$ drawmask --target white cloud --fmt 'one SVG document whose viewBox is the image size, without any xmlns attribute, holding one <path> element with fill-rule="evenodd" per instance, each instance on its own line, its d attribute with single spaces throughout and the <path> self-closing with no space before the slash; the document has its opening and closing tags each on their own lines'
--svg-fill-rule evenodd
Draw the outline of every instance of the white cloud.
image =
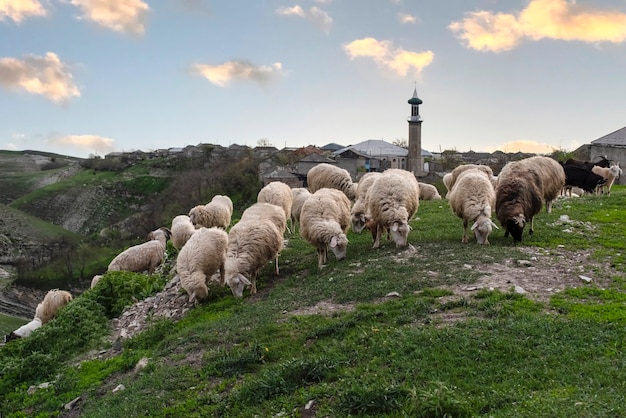
<svg viewBox="0 0 626 418">
<path fill-rule="evenodd" d="M 561 0 L 531 0 L 525 9 L 515 14 L 497 13 L 490 11 L 467 12 L 462 20 L 453 22 L 449 25 L 449 29 L 455 33 L 470 48 L 481 51 L 501 52 L 513 49 L 526 39 L 539 40 L 544 38 L 569 41 L 623 43 L 626 39 L 626 13 L 613 10 L 604 10 L 594 9 L 590 6 L 578 5 L 575 1 Z"/>
<path fill-rule="evenodd" d="M 374 38 L 369 37 L 367 38 L 359 39 L 344 45 L 344 49 L 350 58 L 364 57 L 373 59 L 378 64 L 382 67 L 388 69 L 401 76 L 406 76 L 412 68 L 418 75 L 425 68 L 432 63 L 435 54 L 431 51 L 417 52 L 408 51 L 401 48 L 394 48 L 391 41 L 379 41 Z"/>
<path fill-rule="evenodd" d="M 8 18 L 19 24 L 25 19 L 31 17 L 38 17 L 45 16 L 47 13 L 40 2 L 37 0 L 0 0 L 0 22 Z"/>
<path fill-rule="evenodd" d="M 404 13 L 398 13 L 398 19 L 401 23 L 406 24 L 413 24 L 417 23 L 417 18 L 411 15 Z"/>
<path fill-rule="evenodd" d="M 203 64 L 197 63 L 192 65 L 192 71 L 204 77 L 217 86 L 224 87 L 236 80 L 249 80 L 254 81 L 260 84 L 264 84 L 268 82 L 272 79 L 282 74 L 282 64 L 278 62 L 268 66 L 256 66 L 246 61 L 238 60 L 233 60 L 217 65 Z"/>
<path fill-rule="evenodd" d="M 73 77 L 69 70 L 68 65 L 62 62 L 54 52 L 47 52 L 45 56 L 27 55 L 23 59 L 9 58 L 0 58 L 0 86 L 10 90 L 22 89 L 32 94 L 39 94 L 57 103 L 64 103 L 73 97 L 80 97 L 81 93 L 73 81 Z"/>
<path fill-rule="evenodd" d="M 97 152 L 107 153 L 113 150 L 114 140 L 110 138 L 93 135 L 67 135 L 52 138 L 48 140 L 49 143 L 55 145 L 67 146 L 89 150 L 99 151 Z"/>
<path fill-rule="evenodd" d="M 276 9 L 275 14 L 282 16 L 295 16 L 304 18 L 312 23 L 325 32 L 328 33 L 332 24 L 332 19 L 327 12 L 315 6 L 305 11 L 299 4 L 291 7 L 283 7 Z"/>
<path fill-rule="evenodd" d="M 19 148 L 13 143 L 9 143 L 6 145 L 6 149 L 9 150 L 16 150 Z"/>
<path fill-rule="evenodd" d="M 81 10 L 82 14 L 79 18 L 91 21 L 103 27 L 119 32 L 135 35 L 143 35 L 145 31 L 145 26 L 148 13 L 150 9 L 147 4 L 140 0 L 69 0 L 71 4 L 77 7 Z"/>
<path fill-rule="evenodd" d="M 514 141 L 510 141 L 497 146 L 488 148 L 488 152 L 493 152 L 499 150 L 508 153 L 524 152 L 525 153 L 548 154 L 556 150 L 558 147 L 546 144 L 541 143 L 537 141 L 531 140 L 516 140 Z"/>
</svg>

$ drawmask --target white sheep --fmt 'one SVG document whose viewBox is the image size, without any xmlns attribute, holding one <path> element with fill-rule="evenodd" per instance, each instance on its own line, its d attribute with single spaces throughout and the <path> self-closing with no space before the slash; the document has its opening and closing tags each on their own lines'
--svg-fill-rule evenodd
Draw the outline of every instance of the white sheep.
<svg viewBox="0 0 626 418">
<path fill-rule="evenodd" d="M 462 242 L 467 244 L 468 240 L 467 229 L 469 222 L 478 244 L 489 244 L 488 237 L 492 230 L 492 227 L 498 228 L 491 219 L 492 209 L 495 209 L 495 204 L 496 200 L 495 191 L 492 184 L 482 171 L 475 169 L 465 171 L 458 176 L 454 188 L 448 195 L 449 203 L 451 209 L 454 214 L 463 220 L 463 233 Z"/>
<path fill-rule="evenodd" d="M 443 177 L 442 180 L 447 191 L 446 196 L 447 199 L 447 192 L 448 194 L 451 189 L 452 175 L 451 171 L 450 173 L 446 173 Z"/>
<path fill-rule="evenodd" d="M 56 289 L 54 289 L 47 292 L 42 302 L 38 304 L 35 314 L 35 317 L 40 319 L 43 325 L 55 317 L 59 309 L 69 303 L 73 298 L 72 294 L 67 291 Z"/>
<path fill-rule="evenodd" d="M 450 176 L 447 180 L 449 184 L 446 184 L 446 180 L 444 175 L 444 183 L 449 191 L 453 189 L 457 179 L 460 174 L 467 170 L 473 169 L 477 169 L 484 173 L 490 181 L 491 181 L 495 189 L 497 181 L 495 177 L 494 179 L 493 170 L 489 166 L 480 164 L 481 165 L 473 164 L 464 164 L 458 166 L 451 171 Z"/>
<path fill-rule="evenodd" d="M 5 336 L 5 341 L 7 342 L 21 338 L 25 338 L 31 335 L 33 331 L 41 327 L 42 323 L 41 318 L 35 317 L 34 319 Z"/>
<path fill-rule="evenodd" d="M 422 200 L 441 200 L 442 198 L 437 189 L 434 185 L 429 184 L 427 183 L 419 182 L 420 198 Z"/>
<path fill-rule="evenodd" d="M 216 227 L 206 228 L 202 227 L 196 231 L 182 248 L 178 255 L 176 262 L 176 270 L 180 280 L 181 287 L 190 295 L 189 302 L 195 302 L 198 300 L 205 299 L 208 295 L 208 289 L 207 284 L 212 275 L 219 271 L 220 279 L 220 285 L 224 285 L 225 281 L 225 267 L 224 267 L 228 245 L 228 235 L 223 229 Z"/>
<path fill-rule="evenodd" d="M 157 266 L 163 263 L 165 258 L 167 241 L 171 234 L 169 229 L 163 227 L 148 234 L 149 241 L 130 247 L 115 257 L 108 266 L 108 271 L 120 271 L 141 272 L 146 271 L 151 275 Z"/>
<path fill-rule="evenodd" d="M 348 242 L 346 234 L 350 224 L 350 201 L 344 193 L 338 190 L 329 188 L 318 189 L 304 204 L 301 213 L 301 226 L 300 233 L 303 239 L 316 248 L 318 256 L 318 267 L 322 268 L 328 261 L 328 247 L 332 250 L 337 260 L 345 258 Z"/>
<path fill-rule="evenodd" d="M 367 194 L 367 211 L 376 225 L 376 237 L 373 248 L 378 248 L 380 244 L 380 237 L 383 231 L 388 228 L 392 238 L 398 248 L 407 246 L 410 227 L 409 222 L 415 214 L 419 206 L 419 185 L 414 175 L 406 170 L 396 169 L 390 169 L 385 171 L 381 177 L 377 178 L 370 188 Z"/>
<path fill-rule="evenodd" d="M 322 188 L 333 188 L 341 191 L 346 194 L 346 195 L 350 201 L 354 201 L 356 197 L 357 184 L 353 182 L 351 177 L 348 171 L 334 165 L 326 163 L 321 163 L 311 168 L 307 174 L 307 184 L 311 194 Z"/>
<path fill-rule="evenodd" d="M 366 198 L 367 192 L 373 183 L 382 173 L 378 172 L 368 172 L 362 176 L 357 185 L 356 198 L 351 210 L 352 230 L 357 233 L 361 233 L 370 218 L 367 213 Z"/>
<path fill-rule="evenodd" d="M 244 286 L 251 286 L 251 294 L 257 294 L 256 280 L 259 270 L 271 260 L 275 260 L 276 275 L 278 272 L 278 256 L 283 247 L 283 236 L 285 228 L 284 211 L 278 206 L 266 203 L 256 203 L 244 211 L 240 221 L 231 228 L 228 234 L 228 247 L 225 265 L 225 280 L 235 297 L 243 297 Z M 282 223 L 282 228 L 278 227 Z"/>
<path fill-rule="evenodd" d="M 283 209 L 285 214 L 285 219 L 291 219 L 291 214 L 293 202 L 293 196 L 291 188 L 285 183 L 278 181 L 274 181 L 269 183 L 260 190 L 257 196 L 257 203 L 267 203 L 275 205 Z"/>
<path fill-rule="evenodd" d="M 232 201 L 228 196 L 222 195 L 215 195 L 210 202 L 205 205 L 198 205 L 190 210 L 188 216 L 196 228 L 204 227 L 208 228 L 216 226 L 226 230 L 230 224 L 233 211 L 233 206 Z"/>
<path fill-rule="evenodd" d="M 606 189 L 606 194 L 610 196 L 611 187 L 614 183 L 615 179 L 619 177 L 622 173 L 622 169 L 620 168 L 619 162 L 615 164 L 608 168 L 597 166 L 592 167 L 592 172 L 603 177 L 606 181 L 603 185 L 599 186 L 596 192 L 601 192 L 604 194 Z"/>
<path fill-rule="evenodd" d="M 185 215 L 178 215 L 172 219 L 171 230 L 172 235 L 171 240 L 173 245 L 177 250 L 181 249 L 194 233 L 197 230 L 191 221 L 189 216 Z"/>
<path fill-rule="evenodd" d="M 302 207 L 305 201 L 312 195 L 307 188 L 301 187 L 296 188 L 292 188 L 292 200 L 293 202 L 291 210 L 291 219 L 292 225 L 299 224 L 300 219 L 300 215 Z"/>
<path fill-rule="evenodd" d="M 543 198 L 545 201 L 547 213 L 551 213 L 552 209 L 552 203 L 560 194 L 565 184 L 566 179 L 563 167 L 559 162 L 552 158 L 543 156 L 533 156 L 523 160 L 525 164 L 535 166 L 542 179 L 543 189 Z"/>
<path fill-rule="evenodd" d="M 92 290 L 96 286 L 103 276 L 104 275 L 94 275 L 91 281 L 90 287 Z"/>
</svg>

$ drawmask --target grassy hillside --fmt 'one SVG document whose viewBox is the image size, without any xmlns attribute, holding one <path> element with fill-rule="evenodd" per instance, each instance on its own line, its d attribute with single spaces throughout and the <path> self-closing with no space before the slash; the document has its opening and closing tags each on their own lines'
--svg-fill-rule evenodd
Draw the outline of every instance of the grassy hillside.
<svg viewBox="0 0 626 418">
<path fill-rule="evenodd" d="M 0 347 L 0 413 L 4 416 L 59 416 L 73 399 L 70 416 L 107 417 L 150 416 L 385 416 L 586 417 L 626 415 L 626 266 L 622 240 L 626 233 L 626 187 L 614 187 L 613 196 L 559 200 L 550 214 L 543 212 L 535 219 L 535 234 L 516 247 L 497 230 L 490 237 L 491 245 L 461 244 L 461 221 L 452 215 L 446 201 L 422 201 L 408 241 L 413 245 L 400 251 L 387 242 L 374 251 L 370 235 L 349 234 L 348 257 L 318 270 L 315 250 L 293 233 L 280 257 L 281 274 L 274 278 L 271 264 L 261 271 L 258 295 L 235 300 L 228 289 L 212 287 L 209 299 L 194 308 L 179 322 L 162 319 L 135 337 L 116 344 L 107 339 L 109 319 L 119 315 L 123 307 L 156 291 L 173 275 L 106 274 L 104 284 L 78 297 L 55 319 L 28 338 Z M 44 382 L 52 383 L 29 394 L 27 388 Z M 122 383 L 124 390 L 112 390 Z"/>
</svg>

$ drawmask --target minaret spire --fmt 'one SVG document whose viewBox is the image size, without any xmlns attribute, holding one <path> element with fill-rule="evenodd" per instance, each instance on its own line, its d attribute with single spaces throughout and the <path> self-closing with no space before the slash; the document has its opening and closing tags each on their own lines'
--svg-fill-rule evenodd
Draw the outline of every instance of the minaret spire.
<svg viewBox="0 0 626 418">
<path fill-rule="evenodd" d="M 416 174 L 424 172 L 423 165 L 423 159 L 421 155 L 421 127 L 422 121 L 419 112 L 419 105 L 424 102 L 418 97 L 416 87 L 415 85 L 413 96 L 407 101 L 411 106 L 411 115 L 408 119 L 409 127 L 409 141 L 408 170 Z"/>
</svg>

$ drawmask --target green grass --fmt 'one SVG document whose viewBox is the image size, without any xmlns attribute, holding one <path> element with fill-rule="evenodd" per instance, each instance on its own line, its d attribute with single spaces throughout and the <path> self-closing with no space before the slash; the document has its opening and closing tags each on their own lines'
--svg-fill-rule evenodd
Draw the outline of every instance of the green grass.
<svg viewBox="0 0 626 418">
<path fill-rule="evenodd" d="M 0 387 L 0 412 L 5 416 L 59 416 L 63 404 L 80 395 L 80 415 L 89 417 L 170 416 L 303 416 L 305 405 L 312 399 L 315 416 L 462 417 L 610 417 L 626 415 L 626 304 L 622 239 L 626 234 L 625 212 L 626 188 L 615 186 L 611 197 L 588 197 L 557 202 L 551 215 L 543 212 L 535 219 L 535 234 L 516 245 L 499 230 L 492 233 L 489 246 L 461 243 L 462 227 L 445 202 L 422 202 L 409 239 L 414 249 L 396 249 L 388 240 L 374 251 L 370 235 L 349 234 L 348 258 L 337 262 L 331 254 L 327 267 L 318 270 L 315 250 L 293 233 L 280 258 L 280 276 L 275 278 L 271 264 L 262 270 L 258 281 L 259 293 L 254 298 L 234 299 L 227 289 L 211 288 L 209 298 L 176 323 L 163 319 L 154 322 L 148 330 L 125 342 L 119 356 L 77 363 L 89 349 L 106 348 L 107 316 L 114 316 L 135 297 L 142 298 L 158 289 L 166 278 L 151 282 L 139 277 L 110 279 L 107 285 L 78 297 L 59 318 L 59 331 L 39 332 L 27 340 L 0 349 L 0 362 L 6 385 Z M 533 301 L 527 295 L 485 288 L 465 297 L 452 296 L 451 286 L 472 285 L 483 275 L 477 267 L 529 259 L 528 249 L 556 257 L 557 252 L 586 251 L 592 256 L 582 270 L 606 274 L 603 286 L 583 283 L 556 293 L 546 302 Z M 76 309 L 90 307 L 89 334 L 76 315 L 63 319 L 75 303 Z M 52 387 L 27 396 L 27 386 L 53 380 Z M 150 359 L 147 367 L 135 372 L 133 367 L 142 356 Z M 328 305 L 338 309 L 324 314 L 310 314 Z M 119 384 L 126 386 L 124 392 L 111 392 Z M 384 297 L 391 292 L 398 292 L 400 297 Z"/>
</svg>

